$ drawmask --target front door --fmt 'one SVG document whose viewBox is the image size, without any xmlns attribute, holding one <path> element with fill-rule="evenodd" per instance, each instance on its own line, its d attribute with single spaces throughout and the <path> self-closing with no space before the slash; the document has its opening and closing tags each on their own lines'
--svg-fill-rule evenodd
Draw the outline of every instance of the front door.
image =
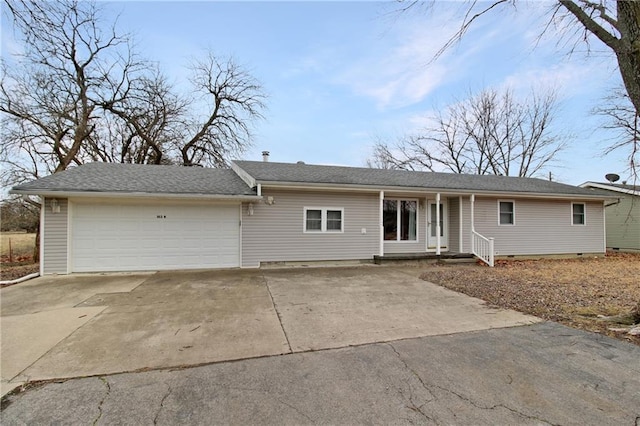
<svg viewBox="0 0 640 426">
<path fill-rule="evenodd" d="M 427 219 L 428 223 L 427 241 L 428 249 L 435 250 L 437 243 L 437 218 L 436 211 L 437 205 L 435 201 L 430 200 L 428 203 Z M 440 246 L 441 250 L 448 250 L 448 232 L 447 228 L 448 222 L 446 219 L 447 210 L 446 205 L 446 200 L 439 204 L 440 240 Z"/>
</svg>

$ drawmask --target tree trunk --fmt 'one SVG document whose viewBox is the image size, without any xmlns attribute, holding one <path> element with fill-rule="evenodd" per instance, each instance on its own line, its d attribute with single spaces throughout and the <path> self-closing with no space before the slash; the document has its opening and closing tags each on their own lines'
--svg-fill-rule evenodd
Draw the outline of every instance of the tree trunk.
<svg viewBox="0 0 640 426">
<path fill-rule="evenodd" d="M 33 263 L 39 263 L 40 259 L 40 227 L 39 224 L 36 230 L 35 243 L 32 259 L 33 257 Z"/>
<path fill-rule="evenodd" d="M 619 65 L 620 71 L 624 85 L 634 106 L 636 111 L 636 115 L 640 115 L 640 2 L 632 1 L 617 1 L 617 15 L 618 25 L 621 36 L 621 48 L 615 51 Z"/>
</svg>

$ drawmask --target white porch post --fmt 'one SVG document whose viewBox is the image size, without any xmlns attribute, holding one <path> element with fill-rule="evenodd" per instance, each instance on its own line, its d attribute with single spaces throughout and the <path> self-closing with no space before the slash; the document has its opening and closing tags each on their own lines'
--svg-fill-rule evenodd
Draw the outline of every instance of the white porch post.
<svg viewBox="0 0 640 426">
<path fill-rule="evenodd" d="M 441 237 L 440 214 L 440 210 L 441 194 L 437 192 L 436 197 L 436 255 L 440 255 L 441 253 Z"/>
<path fill-rule="evenodd" d="M 429 252 L 430 227 L 429 216 L 429 199 L 427 196 L 424 200 L 425 211 L 424 218 L 425 229 L 426 231 L 424 235 L 425 235 L 425 243 L 424 241 L 425 248 L 425 252 Z"/>
<path fill-rule="evenodd" d="M 474 240 L 474 236 L 473 234 L 475 230 L 474 225 L 474 209 L 475 195 L 471 193 L 470 200 L 470 212 L 471 232 L 471 252 L 475 254 Z"/>
<path fill-rule="evenodd" d="M 459 248 L 459 252 L 464 254 L 464 250 L 463 246 L 464 242 L 463 235 L 464 231 L 463 222 L 463 197 L 459 195 Z"/>
<path fill-rule="evenodd" d="M 383 220 L 384 204 L 384 191 L 380 191 L 379 196 L 379 251 L 379 255 L 382 256 L 384 255 L 384 224 Z"/>
</svg>

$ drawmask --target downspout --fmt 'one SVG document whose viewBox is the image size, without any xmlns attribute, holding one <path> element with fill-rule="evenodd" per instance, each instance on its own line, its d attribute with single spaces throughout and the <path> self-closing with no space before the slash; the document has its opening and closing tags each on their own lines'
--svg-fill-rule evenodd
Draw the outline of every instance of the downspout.
<svg viewBox="0 0 640 426">
<path fill-rule="evenodd" d="M 383 219 L 384 203 L 384 191 L 380 191 L 379 196 L 379 255 L 382 256 L 384 255 L 384 224 Z"/>
<path fill-rule="evenodd" d="M 436 197 L 436 255 L 440 255 L 441 253 L 441 237 L 440 214 L 440 208 L 441 194 L 437 192 Z"/>
</svg>

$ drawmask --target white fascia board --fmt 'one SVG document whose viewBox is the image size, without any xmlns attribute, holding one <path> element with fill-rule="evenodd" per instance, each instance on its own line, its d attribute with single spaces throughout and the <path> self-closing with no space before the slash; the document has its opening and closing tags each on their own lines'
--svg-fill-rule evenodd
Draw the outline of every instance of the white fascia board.
<svg viewBox="0 0 640 426">
<path fill-rule="evenodd" d="M 256 180 L 248 173 L 239 166 L 234 162 L 231 162 L 231 168 L 250 188 L 254 188 L 258 185 L 257 184 Z"/>
<path fill-rule="evenodd" d="M 63 191 L 41 190 L 11 190 L 8 192 L 12 194 L 33 195 L 37 195 L 45 197 L 74 198 L 134 198 L 157 199 L 191 200 L 244 201 L 258 201 L 264 197 L 251 195 L 233 195 L 211 194 L 193 194 L 153 193 L 131 192 L 100 192 L 78 191 Z"/>
<path fill-rule="evenodd" d="M 622 188 L 617 187 L 604 184 L 595 182 L 586 182 L 578 186 L 585 188 L 593 188 L 600 189 L 627 194 L 631 195 L 640 196 L 640 191 L 635 191 L 630 189 Z"/>
<path fill-rule="evenodd" d="M 502 197 L 525 198 L 589 200 L 599 200 L 616 199 L 619 197 L 613 195 L 609 196 L 598 194 L 591 195 L 585 194 L 536 193 L 525 192 L 491 191 L 476 190 L 416 187 L 376 186 L 349 184 L 296 183 L 260 181 L 264 193 L 264 188 L 268 188 L 294 190 L 303 190 L 345 192 L 362 192 L 379 193 L 381 190 L 389 193 L 413 193 L 417 194 L 434 193 L 441 193 L 441 195 L 469 195 L 473 194 L 485 196 Z"/>
</svg>

